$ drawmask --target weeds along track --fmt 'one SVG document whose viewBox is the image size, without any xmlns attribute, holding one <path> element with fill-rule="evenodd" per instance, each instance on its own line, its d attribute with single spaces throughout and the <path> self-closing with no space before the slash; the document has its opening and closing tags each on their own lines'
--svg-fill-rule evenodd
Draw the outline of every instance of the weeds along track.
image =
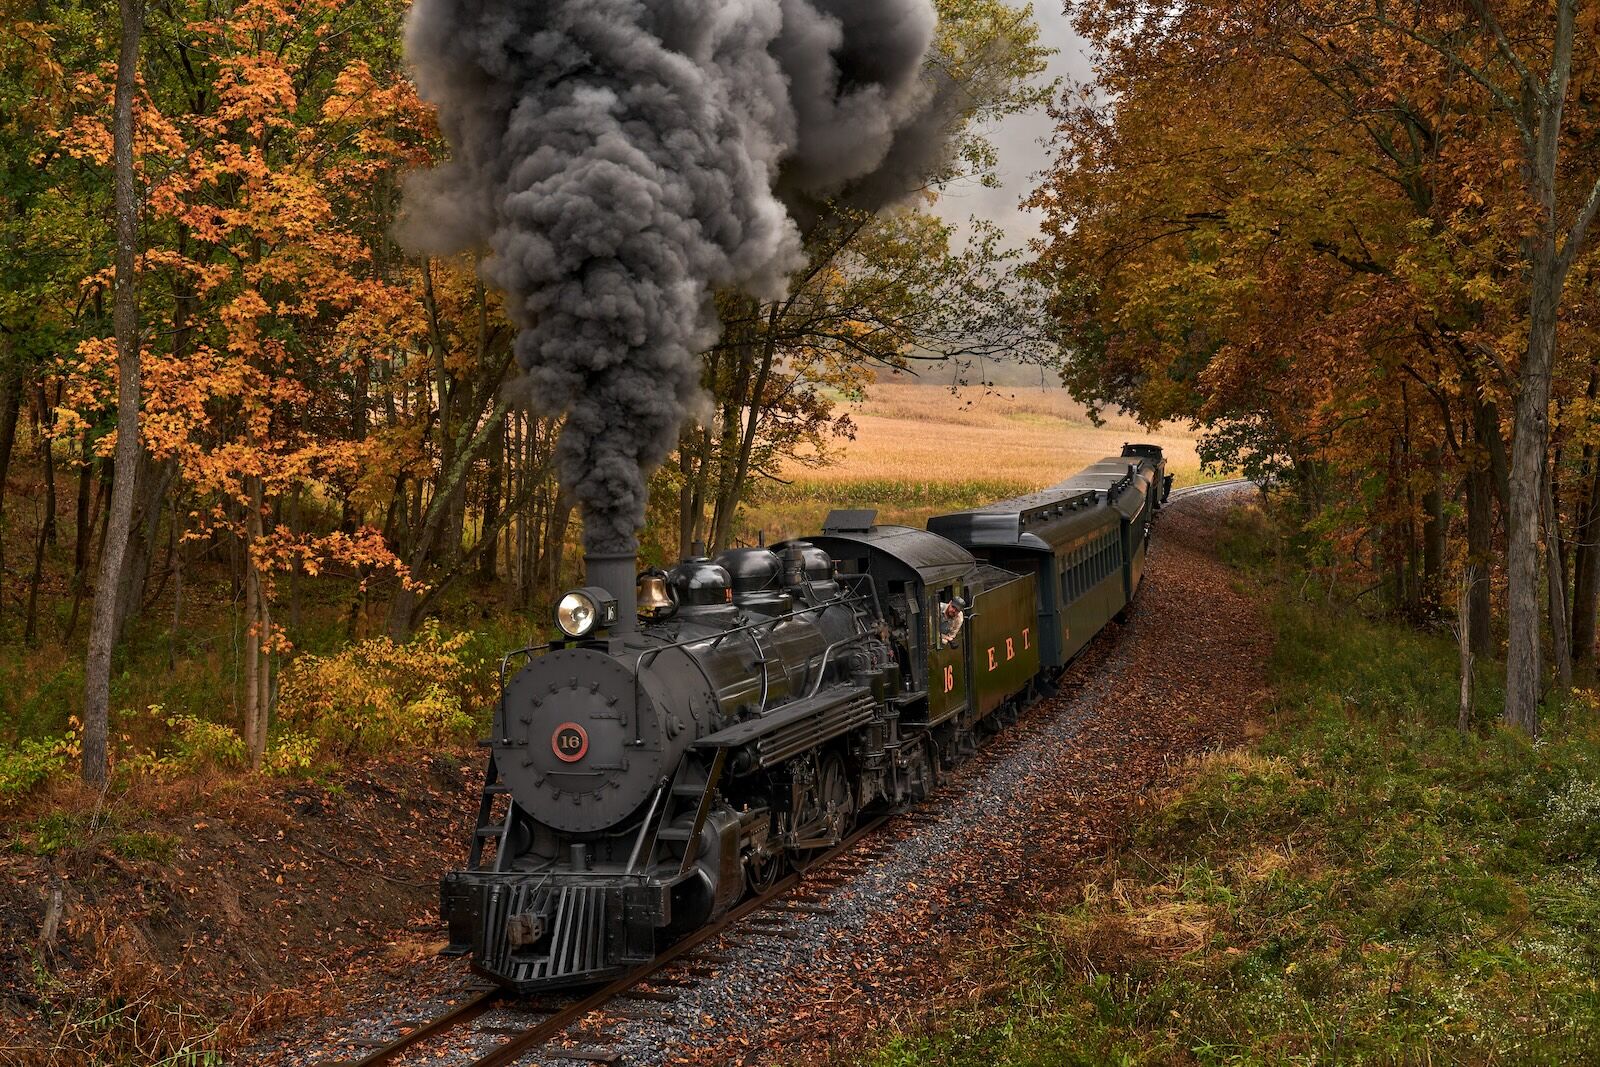
<svg viewBox="0 0 1600 1067">
<path fill-rule="evenodd" d="M 473 989 L 469 998 L 447 1012 L 359 1058 L 335 1058 L 322 1061 L 323 1067 L 370 1067 L 407 1062 L 427 1046 L 465 1037 L 466 1028 L 494 1009 L 513 1008 L 519 1015 L 530 1016 L 521 1025 L 482 1027 L 475 1034 L 505 1034 L 508 1039 L 483 1052 L 462 1050 L 451 1062 L 472 1067 L 505 1067 L 565 1034 L 593 1012 L 616 1000 L 672 1000 L 670 991 L 641 990 L 641 986 L 670 965 L 699 957 L 709 964 L 727 963 L 728 959 L 699 952 L 700 947 L 745 919 L 758 924 L 761 911 L 810 911 L 817 907 L 803 900 L 790 902 L 797 890 L 827 889 L 850 876 L 856 869 L 851 862 L 869 839 L 895 816 L 891 813 L 869 818 L 840 843 L 763 892 L 742 903 L 719 920 L 697 930 L 636 970 L 581 998 L 522 1001 L 498 989 Z M 593 1062 L 614 1062 L 616 1057 L 604 1050 L 605 1035 L 591 1037 L 600 1048 L 563 1048 L 562 1058 Z"/>
</svg>

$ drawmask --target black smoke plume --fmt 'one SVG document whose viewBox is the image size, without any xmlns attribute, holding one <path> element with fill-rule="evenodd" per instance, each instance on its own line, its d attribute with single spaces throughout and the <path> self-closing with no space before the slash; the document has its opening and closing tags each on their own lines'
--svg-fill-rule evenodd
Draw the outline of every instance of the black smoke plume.
<svg viewBox="0 0 1600 1067">
<path fill-rule="evenodd" d="M 736 285 L 759 297 L 777 297 L 803 257 L 791 209 L 843 194 L 857 207 L 872 207 L 908 192 L 932 152 L 947 95 L 922 77 L 937 20 L 930 0 L 416 0 L 405 41 L 421 94 L 437 106 L 453 159 L 409 183 L 401 237 L 415 250 L 440 254 L 487 248 L 482 276 L 505 294 L 518 334 L 514 345 L 536 409 L 568 415 L 557 453 L 559 476 L 581 505 L 590 552 L 631 551 L 645 514 L 648 473 L 667 456 L 700 400 L 698 356 L 717 340 L 712 291 Z"/>
</svg>

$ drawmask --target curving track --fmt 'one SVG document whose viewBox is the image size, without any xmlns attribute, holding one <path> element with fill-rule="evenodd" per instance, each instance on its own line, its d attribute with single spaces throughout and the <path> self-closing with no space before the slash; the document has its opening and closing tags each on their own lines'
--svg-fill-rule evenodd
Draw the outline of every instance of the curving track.
<svg viewBox="0 0 1600 1067">
<path fill-rule="evenodd" d="M 1258 484 L 1249 479 L 1241 478 L 1233 478 L 1215 482 L 1198 484 L 1180 488 L 1173 490 L 1169 498 L 1169 502 L 1192 498 L 1247 485 L 1253 485 Z"/>
<path fill-rule="evenodd" d="M 609 1034 L 589 1033 L 590 1047 L 552 1047 L 598 1010 L 615 1003 L 671 1002 L 676 996 L 669 990 L 649 988 L 651 981 L 674 964 L 716 966 L 729 960 L 704 951 L 706 944 L 744 922 L 760 932 L 781 937 L 786 933 L 774 929 L 784 915 L 830 914 L 832 910 L 803 898 L 823 894 L 872 863 L 872 838 L 888 823 L 910 823 L 934 817 L 933 810 L 949 800 L 942 788 L 922 804 L 899 813 L 875 816 L 801 872 L 792 874 L 768 890 L 743 902 L 725 917 L 685 938 L 649 963 L 584 997 L 522 1002 L 498 989 L 469 988 L 467 1000 L 359 1058 L 322 1059 L 320 1067 L 378 1067 L 389 1064 L 419 1063 L 444 1058 L 457 1067 L 506 1067 L 541 1049 L 561 1060 L 622 1063 L 620 1054 L 608 1049 Z M 1234 479 L 1174 489 L 1169 502 L 1175 504 L 1252 484 L 1248 479 Z M 488 1014 L 505 1010 L 516 1013 L 511 1025 L 472 1025 Z M 985 746 L 985 757 L 1004 757 L 1015 746 L 1003 735 L 998 744 Z M 464 1044 L 481 1042 L 484 1034 L 505 1038 L 488 1048 L 467 1049 Z"/>
</svg>

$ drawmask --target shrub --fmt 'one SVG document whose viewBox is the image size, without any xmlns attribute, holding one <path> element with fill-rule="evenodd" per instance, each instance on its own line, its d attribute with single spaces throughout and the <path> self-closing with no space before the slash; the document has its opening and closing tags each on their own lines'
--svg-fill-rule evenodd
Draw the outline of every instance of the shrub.
<svg viewBox="0 0 1600 1067">
<path fill-rule="evenodd" d="M 320 745 L 317 739 L 297 732 L 287 731 L 269 739 L 263 762 L 264 769 L 273 774 L 303 774 L 314 769 Z"/>
<path fill-rule="evenodd" d="M 205 770 L 238 771 L 249 767 L 248 747 L 240 733 L 230 726 L 183 714 L 164 716 L 161 705 L 152 705 L 148 713 L 164 721 L 170 732 L 170 750 L 165 754 L 144 753 L 118 761 L 117 770 L 124 775 L 145 774 L 160 777 L 168 777 Z M 288 731 L 269 738 L 262 768 L 273 774 L 303 773 L 312 769 L 320 745 L 314 738 Z"/>
<path fill-rule="evenodd" d="M 40 817 L 27 826 L 22 834 L 13 839 L 10 844 L 11 850 L 41 856 L 55 855 L 80 839 L 87 831 L 88 820 L 84 815 L 60 811 L 52 811 Z"/>
<path fill-rule="evenodd" d="M 65 768 L 68 760 L 78 753 L 76 733 L 70 732 L 62 738 L 23 739 L 10 746 L 0 746 L 0 808 L 12 806 Z"/>
<path fill-rule="evenodd" d="M 359 751 L 374 752 L 398 745 L 422 745 L 467 736 L 479 725 L 472 710 L 487 707 L 492 699 L 492 673 L 481 659 L 473 659 L 466 651 L 471 634 L 442 635 L 432 620 L 409 642 L 400 646 L 386 638 L 369 639 L 327 656 L 304 655 L 284 671 L 278 707 L 279 722 L 286 728 L 311 737 L 341 754 Z"/>
<path fill-rule="evenodd" d="M 185 713 L 166 718 L 167 723 L 174 731 L 172 757 L 179 766 L 189 769 L 239 770 L 249 765 L 248 748 L 238 732 L 229 726 L 208 721 Z"/>
<path fill-rule="evenodd" d="M 1600 782 L 1576 777 L 1561 791 L 1552 795 L 1546 807 L 1545 841 L 1552 857 L 1567 860 L 1600 857 Z"/>
</svg>

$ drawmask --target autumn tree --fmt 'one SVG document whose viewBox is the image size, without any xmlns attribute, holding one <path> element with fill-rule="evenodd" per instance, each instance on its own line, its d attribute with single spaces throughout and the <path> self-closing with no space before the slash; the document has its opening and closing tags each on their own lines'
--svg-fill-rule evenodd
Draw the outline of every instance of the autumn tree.
<svg viewBox="0 0 1600 1067">
<path fill-rule="evenodd" d="M 350 438 L 335 383 L 416 348 L 427 327 L 417 270 L 375 270 L 373 247 L 352 227 L 342 224 L 334 206 L 346 181 L 364 183 L 412 162 L 431 132 L 428 118 L 403 80 L 379 81 L 366 63 L 339 61 L 327 42 L 347 35 L 354 10 L 312 2 L 304 4 L 246 4 L 233 11 L 162 9 L 177 32 L 163 37 L 180 54 L 151 86 L 140 116 L 140 166 L 148 178 L 150 207 L 141 267 L 169 298 L 148 308 L 160 324 L 143 358 L 150 387 L 144 430 L 152 523 L 175 471 L 189 499 L 182 538 L 226 539 L 235 545 L 244 609 L 244 733 L 257 764 L 265 749 L 271 700 L 270 654 L 287 647 L 288 636 L 273 611 L 280 575 L 315 575 L 331 567 L 406 575 L 378 530 L 359 518 L 317 529 L 295 513 L 305 498 L 327 487 L 354 486 L 370 443 Z M 81 345 L 69 409 L 81 423 L 93 421 L 109 380 L 106 345 L 93 339 Z M 84 151 L 93 152 L 98 127 L 87 117 L 76 132 Z M 131 493 L 138 466 L 136 452 L 115 483 Z M 102 585 L 95 608 L 116 603 Z"/>
<path fill-rule="evenodd" d="M 1036 200 L 1050 217 L 1040 263 L 1057 289 L 1057 313 L 1072 335 L 1070 379 L 1080 393 L 1156 415 L 1181 412 L 1217 425 L 1221 455 L 1265 446 L 1313 501 L 1319 476 L 1348 471 L 1345 515 L 1328 514 L 1324 531 L 1370 530 L 1344 546 L 1413 543 L 1434 603 L 1448 517 L 1442 501 L 1459 489 L 1465 501 L 1474 645 L 1486 649 L 1493 497 L 1510 521 L 1512 661 L 1537 653 L 1539 526 L 1544 526 L 1547 602 L 1558 667 L 1566 661 L 1568 559 L 1560 532 L 1561 496 L 1540 470 L 1570 444 L 1582 453 L 1580 479 L 1592 478 L 1594 453 L 1583 392 L 1593 362 L 1577 358 L 1566 373 L 1540 353 L 1559 327 L 1575 338 L 1586 327 L 1582 309 L 1569 307 L 1547 322 L 1534 312 L 1579 264 L 1592 206 L 1581 137 L 1588 118 L 1564 123 L 1562 105 L 1571 75 L 1573 10 L 1530 9 L 1296 6 L 1225 2 L 1188 6 L 1152 24 L 1130 5 L 1074 4 L 1079 27 L 1103 49 L 1100 90 L 1061 112 L 1067 152 Z M 1567 425 L 1551 459 L 1544 430 L 1553 389 L 1530 375 L 1553 374 Z M 1537 663 L 1507 704 L 1510 720 L 1532 729 L 1525 699 L 1537 699 Z M 1541 184 L 1561 152 L 1565 192 Z M 1500 411 L 1516 407 L 1510 455 Z M 1581 565 L 1590 599 L 1595 591 L 1592 561 Z"/>
<path fill-rule="evenodd" d="M 1531 734 L 1538 730 L 1537 710 L 1542 685 L 1539 592 L 1541 534 L 1552 543 L 1558 536 L 1547 468 L 1550 404 L 1560 310 L 1571 268 L 1587 246 L 1590 226 L 1600 205 L 1600 166 L 1572 150 L 1572 140 L 1590 136 L 1592 122 L 1567 120 L 1579 9 L 1578 0 L 1557 0 L 1553 7 L 1472 0 L 1465 8 L 1419 3 L 1393 5 L 1378 0 L 1362 18 L 1392 37 L 1435 53 L 1451 70 L 1465 73 L 1496 114 L 1515 129 L 1515 154 L 1509 156 L 1523 183 L 1518 248 L 1525 273 L 1525 342 L 1518 370 L 1509 482 L 1508 623 L 1506 721 Z M 1551 622 L 1561 685 L 1571 684 L 1561 567 L 1548 568 L 1548 580 L 1556 589 Z M 1413 49 L 1400 47 L 1387 54 L 1399 60 Z M 1596 28 L 1589 13 L 1589 41 Z"/>
<path fill-rule="evenodd" d="M 122 474 L 113 488 L 105 548 L 101 558 L 85 675 L 83 776 L 92 786 L 105 787 L 108 771 L 109 674 L 116 637 L 117 601 L 133 506 L 134 472 L 139 462 L 141 346 L 136 267 L 139 239 L 139 207 L 134 168 L 134 109 L 144 9 L 142 0 L 120 0 L 120 35 L 112 125 L 116 231 L 114 291 L 114 331 L 117 379 L 117 463 Z"/>
</svg>

